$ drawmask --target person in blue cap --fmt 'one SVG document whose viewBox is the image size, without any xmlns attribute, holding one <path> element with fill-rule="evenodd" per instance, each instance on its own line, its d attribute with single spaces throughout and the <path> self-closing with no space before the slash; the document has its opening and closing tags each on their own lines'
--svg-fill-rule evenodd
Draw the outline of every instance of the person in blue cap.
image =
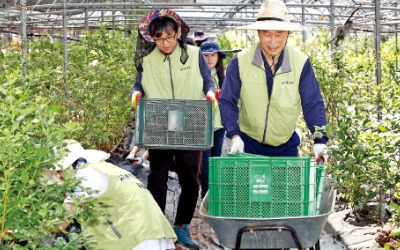
<svg viewBox="0 0 400 250">
<path fill-rule="evenodd" d="M 221 120 L 219 108 L 214 109 L 214 143 L 212 148 L 203 152 L 202 159 L 200 182 L 201 184 L 201 198 L 205 198 L 204 197 L 208 190 L 208 177 L 209 161 L 209 157 L 214 157 L 221 156 L 223 143 L 225 135 L 225 130 L 221 124 Z M 211 70 L 216 90 L 216 98 L 218 101 L 219 94 L 222 87 L 225 76 L 225 69 L 223 64 L 223 60 L 226 55 L 222 53 L 218 44 L 214 41 L 206 41 L 201 44 L 200 49 L 208 65 Z"/>
</svg>

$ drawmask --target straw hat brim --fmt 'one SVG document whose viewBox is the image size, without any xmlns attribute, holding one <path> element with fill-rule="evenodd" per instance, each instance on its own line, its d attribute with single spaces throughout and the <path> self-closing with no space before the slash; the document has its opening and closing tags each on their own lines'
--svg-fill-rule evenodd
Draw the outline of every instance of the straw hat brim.
<svg viewBox="0 0 400 250">
<path fill-rule="evenodd" d="M 301 26 L 295 23 L 286 22 L 278 21 L 273 21 L 269 20 L 267 21 L 257 21 L 249 25 L 238 27 L 235 29 L 242 30 L 272 30 L 291 31 L 301 31 L 303 30 Z"/>
</svg>

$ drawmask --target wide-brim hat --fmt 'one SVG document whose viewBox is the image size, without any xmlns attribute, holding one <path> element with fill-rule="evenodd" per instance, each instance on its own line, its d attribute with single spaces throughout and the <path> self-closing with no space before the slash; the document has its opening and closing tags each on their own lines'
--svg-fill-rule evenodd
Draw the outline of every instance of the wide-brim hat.
<svg viewBox="0 0 400 250">
<path fill-rule="evenodd" d="M 168 9 L 156 9 L 149 12 L 139 21 L 138 26 L 138 32 L 135 55 L 135 65 L 139 73 L 143 71 L 143 58 L 152 52 L 156 47 L 156 45 L 150 33 L 149 28 L 151 22 L 156 19 L 165 17 L 169 18 L 173 20 L 177 23 L 178 27 L 178 31 L 177 36 L 179 45 L 182 49 L 180 61 L 185 64 L 188 58 L 186 43 L 185 43 L 187 36 L 190 31 L 189 27 L 181 18 L 178 14 Z"/>
<path fill-rule="evenodd" d="M 239 27 L 236 29 L 245 30 L 271 30 L 292 31 L 302 31 L 302 27 L 298 24 L 290 22 L 288 10 L 285 4 L 280 0 L 266 0 L 261 6 L 258 14 L 256 22 L 252 23 L 252 24 Z"/>
<path fill-rule="evenodd" d="M 166 17 L 170 18 L 176 22 L 179 28 L 177 36 L 178 39 L 186 39 L 187 34 L 191 31 L 189 27 L 181 18 L 178 14 L 168 9 L 156 9 L 149 12 L 139 21 L 138 26 L 140 35 L 148 42 L 153 43 L 154 43 L 154 41 L 150 34 L 149 27 L 151 22 L 156 19 L 159 18 Z"/>
<path fill-rule="evenodd" d="M 227 56 L 222 52 L 221 51 L 219 46 L 216 42 L 212 41 L 206 41 L 201 44 L 200 49 L 201 53 L 205 55 L 210 54 L 217 53 L 215 52 L 219 53 L 219 56 L 223 59 Z"/>
<path fill-rule="evenodd" d="M 55 154 L 61 154 L 62 151 L 64 154 L 59 156 L 62 158 L 55 164 L 55 170 L 63 170 L 67 169 L 77 160 L 81 157 L 85 158 L 88 163 L 96 163 L 107 159 L 110 155 L 104 151 L 96 150 L 89 149 L 85 150 L 80 143 L 72 139 L 68 139 L 63 142 L 67 145 L 61 150 L 54 148 Z"/>
</svg>

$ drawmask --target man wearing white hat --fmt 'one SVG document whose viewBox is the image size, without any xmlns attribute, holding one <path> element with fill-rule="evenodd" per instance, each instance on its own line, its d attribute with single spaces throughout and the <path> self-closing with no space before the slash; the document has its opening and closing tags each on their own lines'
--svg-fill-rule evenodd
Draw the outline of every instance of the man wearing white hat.
<svg viewBox="0 0 400 250">
<path fill-rule="evenodd" d="M 125 249 L 140 250 L 155 249 L 160 250 L 171 249 L 175 249 L 174 242 L 177 238 L 170 224 L 149 191 L 145 187 L 133 174 L 114 165 L 105 161 L 110 156 L 107 153 L 96 150 L 84 150 L 80 143 L 73 140 L 68 140 L 66 148 L 67 154 L 56 165 L 56 170 L 49 170 L 50 176 L 50 183 L 59 182 L 63 181 L 63 172 L 70 170 L 75 172 L 75 177 L 81 180 L 79 188 L 75 190 L 71 196 L 101 199 L 103 212 L 106 216 L 101 216 L 84 221 L 80 220 L 83 234 L 88 236 L 92 235 L 97 243 L 89 249 Z M 68 210 L 74 211 L 72 208 L 74 204 L 71 198 L 67 198 L 64 202 Z M 56 228 L 65 230 L 70 222 L 63 222 Z M 78 168 L 79 161 L 88 162 Z M 61 151 L 55 150 L 57 153 Z"/>
<path fill-rule="evenodd" d="M 261 5 L 256 22 L 238 29 L 258 30 L 259 42 L 251 47 L 240 52 L 232 59 L 227 68 L 226 76 L 219 100 L 219 106 L 221 113 L 221 118 L 228 137 L 232 139 L 231 153 L 237 151 L 269 156 L 298 156 L 298 148 L 301 138 L 295 131 L 299 115 L 302 108 L 305 121 L 314 137 L 314 146 L 313 150 L 316 158 L 325 150 L 328 138 L 324 129 L 326 124 L 326 118 L 323 98 L 310 61 L 306 55 L 297 49 L 287 44 L 289 32 L 294 31 L 301 31 L 301 26 L 290 22 L 286 5 L 281 0 L 267 0 Z"/>
</svg>

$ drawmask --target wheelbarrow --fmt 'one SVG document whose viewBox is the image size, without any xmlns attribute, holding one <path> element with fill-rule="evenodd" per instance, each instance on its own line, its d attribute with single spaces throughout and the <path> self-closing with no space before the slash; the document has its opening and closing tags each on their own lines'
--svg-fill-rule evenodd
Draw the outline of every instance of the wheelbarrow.
<svg viewBox="0 0 400 250">
<path fill-rule="evenodd" d="M 208 213 L 208 195 L 207 193 L 201 204 L 199 213 L 204 217 L 206 221 L 214 230 L 223 246 L 232 249 L 270 249 L 295 248 L 299 249 L 306 248 L 320 250 L 319 239 L 322 231 L 329 215 L 333 211 L 335 202 L 335 190 L 331 185 L 327 184 L 322 192 L 322 196 L 320 200 L 320 211 L 318 215 L 308 216 L 285 217 L 263 218 L 240 218 L 232 217 L 210 216 Z M 328 181 L 325 183 L 332 183 Z"/>
</svg>

